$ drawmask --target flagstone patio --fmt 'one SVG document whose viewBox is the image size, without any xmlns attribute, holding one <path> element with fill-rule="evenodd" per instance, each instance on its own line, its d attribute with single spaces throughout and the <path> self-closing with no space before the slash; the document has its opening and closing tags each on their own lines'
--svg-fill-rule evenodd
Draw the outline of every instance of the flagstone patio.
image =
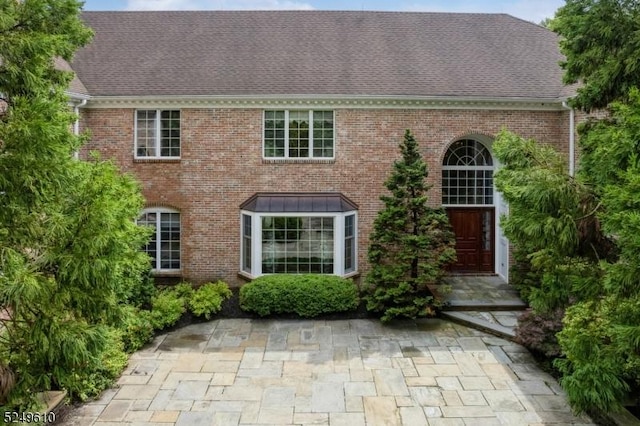
<svg viewBox="0 0 640 426">
<path fill-rule="evenodd" d="M 75 409 L 60 424 L 72 426 L 149 425 L 292 425 L 296 424 L 337 425 L 475 425 L 591 424 L 589 417 L 573 415 L 556 380 L 538 368 L 527 350 L 518 345 L 476 330 L 439 319 L 430 319 L 385 326 L 374 320 L 350 320 L 334 321 L 222 319 L 194 325 L 157 337 L 152 345 L 134 354 L 117 387 L 106 391 L 100 399 Z"/>
</svg>

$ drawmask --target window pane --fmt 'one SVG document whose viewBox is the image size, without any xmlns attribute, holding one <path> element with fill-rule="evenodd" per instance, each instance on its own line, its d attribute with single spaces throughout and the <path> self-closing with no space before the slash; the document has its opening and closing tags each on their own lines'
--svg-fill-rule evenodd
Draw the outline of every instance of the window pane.
<svg viewBox="0 0 640 426">
<path fill-rule="evenodd" d="M 285 111 L 265 111 L 264 134 L 264 157 L 284 157 L 285 139 L 284 130 L 285 120 L 284 121 Z"/>
<path fill-rule="evenodd" d="M 174 110 L 169 111 L 161 111 L 161 122 L 160 124 L 161 128 L 160 153 L 161 156 L 177 157 L 180 156 L 180 111 Z"/>
<path fill-rule="evenodd" d="M 345 228 L 344 235 L 345 233 L 344 250 L 344 263 L 345 273 L 352 272 L 355 270 L 355 215 L 345 216 Z"/>
<path fill-rule="evenodd" d="M 180 213 L 164 213 L 160 213 L 160 228 L 159 232 L 160 236 L 160 269 L 180 269 Z"/>
<path fill-rule="evenodd" d="M 289 111 L 289 157 L 309 157 L 309 111 Z"/>
<path fill-rule="evenodd" d="M 333 218 L 311 217 L 262 217 L 262 273 L 333 273 Z"/>
<path fill-rule="evenodd" d="M 152 157 L 157 155 L 156 148 L 156 110 L 138 110 L 136 113 L 136 125 L 137 129 L 136 136 L 136 155 L 140 157 L 145 157 L 149 156 Z"/>
<path fill-rule="evenodd" d="M 149 212 L 143 213 L 137 222 L 139 225 L 146 226 L 153 228 L 153 232 L 148 243 L 143 247 L 143 251 L 147 253 L 151 257 L 152 263 L 152 268 L 156 270 L 157 254 L 157 237 L 156 224 L 157 218 L 156 213 Z"/>
<path fill-rule="evenodd" d="M 251 263 L 252 259 L 251 254 L 252 248 L 251 244 L 252 240 L 251 237 L 252 233 L 251 224 L 251 216 L 247 215 L 243 215 L 243 230 L 242 253 L 242 269 L 247 272 L 251 272 Z"/>
<path fill-rule="evenodd" d="M 313 139 L 313 157 L 333 157 L 333 149 L 334 145 L 333 138 L 333 111 L 313 111 L 313 118 L 314 119 L 313 126 L 314 130 Z"/>
</svg>

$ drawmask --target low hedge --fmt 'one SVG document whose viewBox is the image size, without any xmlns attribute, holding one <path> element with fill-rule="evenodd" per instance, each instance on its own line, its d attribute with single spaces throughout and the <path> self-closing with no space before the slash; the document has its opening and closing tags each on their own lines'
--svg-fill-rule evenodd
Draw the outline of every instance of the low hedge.
<svg viewBox="0 0 640 426">
<path fill-rule="evenodd" d="M 307 318 L 329 313 L 349 311 L 357 308 L 359 303 L 358 290 L 354 283 L 350 280 L 331 275 L 308 274 L 304 275 L 284 274 L 262 276 L 240 288 L 240 305 L 241 309 L 263 316 L 275 314 L 288 314 L 293 313 Z"/>
</svg>

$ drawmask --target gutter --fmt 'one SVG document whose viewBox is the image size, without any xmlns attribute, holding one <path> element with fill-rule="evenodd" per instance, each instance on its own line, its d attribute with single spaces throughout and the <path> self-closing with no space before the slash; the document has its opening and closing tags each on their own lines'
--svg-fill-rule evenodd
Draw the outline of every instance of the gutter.
<svg viewBox="0 0 640 426">
<path fill-rule="evenodd" d="M 575 174 L 575 118 L 575 110 L 568 105 L 567 101 L 562 101 L 562 107 L 569 110 L 569 171 L 569 175 L 573 177 Z"/>
<path fill-rule="evenodd" d="M 82 99 L 80 102 L 74 105 L 74 114 L 76 115 L 76 119 L 74 123 L 74 135 L 78 136 L 79 134 L 79 118 L 80 120 L 79 113 L 79 109 L 87 104 L 87 99 Z M 79 159 L 79 152 L 75 150 L 74 155 L 74 159 Z"/>
</svg>

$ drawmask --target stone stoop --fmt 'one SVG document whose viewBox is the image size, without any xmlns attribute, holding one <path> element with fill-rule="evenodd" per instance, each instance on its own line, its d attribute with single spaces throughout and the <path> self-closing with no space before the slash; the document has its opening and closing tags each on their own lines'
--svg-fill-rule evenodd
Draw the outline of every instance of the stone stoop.
<svg viewBox="0 0 640 426">
<path fill-rule="evenodd" d="M 489 333 L 508 340 L 513 341 L 515 337 L 515 328 L 517 324 L 517 317 L 523 311 L 502 311 L 498 312 L 484 311 L 444 311 L 440 313 L 441 317 L 456 323 Z"/>
</svg>

